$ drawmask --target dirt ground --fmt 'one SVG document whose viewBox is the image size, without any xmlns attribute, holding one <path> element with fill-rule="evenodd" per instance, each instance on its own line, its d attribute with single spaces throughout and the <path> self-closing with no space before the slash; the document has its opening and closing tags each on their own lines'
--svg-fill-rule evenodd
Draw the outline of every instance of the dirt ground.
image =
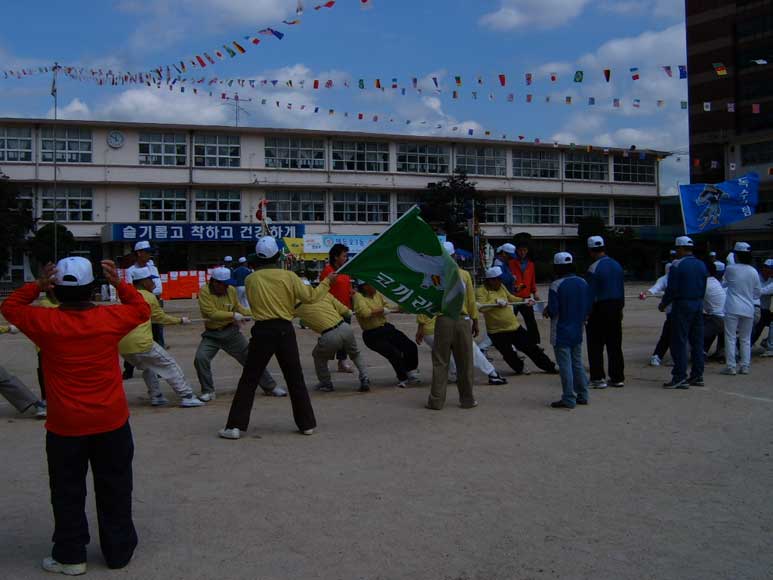
<svg viewBox="0 0 773 580">
<path fill-rule="evenodd" d="M 89 548 L 89 575 L 94 578 L 190 579 L 194 578 L 340 580 L 657 579 L 773 579 L 773 386 L 773 359 L 754 358 L 751 376 L 723 377 L 717 364 L 707 366 L 706 387 L 680 391 L 662 390 L 670 368 L 646 366 L 664 319 L 653 302 L 628 301 L 624 333 L 626 388 L 591 392 L 590 405 L 568 412 L 546 407 L 560 396 L 559 378 L 538 373 L 511 379 L 507 386 L 491 387 L 477 374 L 478 409 L 461 410 L 452 384 L 443 412 L 424 410 L 431 370 L 429 349 L 420 347 L 423 386 L 400 391 L 385 360 L 365 349 L 375 389 L 359 395 L 355 376 L 335 374 L 336 393 L 311 393 L 320 428 L 311 438 L 296 433 L 287 399 L 257 397 L 248 436 L 238 441 L 219 440 L 239 374 L 238 365 L 221 353 L 213 364 L 220 396 L 202 409 L 150 408 L 141 378 L 126 381 L 135 440 L 135 521 L 141 542 L 128 569 L 108 571 L 100 556 L 92 492 L 87 503 L 93 541 Z M 11 580 L 46 577 L 38 562 L 49 553 L 52 523 L 41 421 L 19 416 L 4 401 L 0 402 L 0 487 L 0 578 Z M 0 363 L 36 389 L 34 349 L 23 336 L 0 336 Z M 171 350 L 198 390 L 192 363 L 200 329 L 176 326 L 166 330 Z M 297 331 L 307 385 L 316 383 L 310 353 L 316 338 L 309 330 Z M 197 315 L 195 302 L 175 301 L 166 310 Z M 411 337 L 415 330 L 412 316 L 398 315 L 391 319 Z M 541 321 L 543 344 L 548 344 L 547 325 Z M 494 354 L 495 366 L 503 370 L 501 356 Z"/>
</svg>

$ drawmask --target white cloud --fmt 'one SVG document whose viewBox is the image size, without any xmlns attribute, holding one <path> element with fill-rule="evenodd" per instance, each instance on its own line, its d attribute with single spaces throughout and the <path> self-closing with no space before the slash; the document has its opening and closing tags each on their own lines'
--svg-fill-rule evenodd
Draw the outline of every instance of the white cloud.
<svg viewBox="0 0 773 580">
<path fill-rule="evenodd" d="M 543 29 L 557 28 L 564 25 L 578 17 L 589 2 L 589 0 L 500 0 L 500 6 L 498 10 L 485 14 L 480 18 L 479 23 L 488 28 L 496 30 L 505 31 L 528 27 Z"/>
<path fill-rule="evenodd" d="M 92 113 L 89 106 L 78 98 L 73 98 L 66 106 L 58 108 L 57 115 L 58 119 L 92 119 Z M 50 108 L 47 114 L 48 118 L 54 118 L 54 109 Z"/>
<path fill-rule="evenodd" d="M 620 15 L 631 16 L 651 15 L 657 18 L 666 19 L 684 19 L 684 2 L 681 0 L 652 0 L 648 1 L 640 0 L 602 0 L 598 6 L 601 11 Z"/>
</svg>

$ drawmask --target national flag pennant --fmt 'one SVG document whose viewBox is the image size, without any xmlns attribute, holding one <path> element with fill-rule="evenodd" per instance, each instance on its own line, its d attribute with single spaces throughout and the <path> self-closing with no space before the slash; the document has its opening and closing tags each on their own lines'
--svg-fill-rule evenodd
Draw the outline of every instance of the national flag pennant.
<svg viewBox="0 0 773 580">
<path fill-rule="evenodd" d="M 672 67 L 670 66 L 662 66 L 662 68 L 666 75 L 671 78 L 673 75 Z"/>
<path fill-rule="evenodd" d="M 558 77 L 557 73 L 553 72 L 554 73 L 550 73 L 550 78 L 551 82 L 556 82 Z"/>
<path fill-rule="evenodd" d="M 412 77 L 412 86 L 415 90 L 418 86 L 418 79 L 414 77 L 413 79 Z"/>
<path fill-rule="evenodd" d="M 392 81 L 391 88 L 393 89 L 397 89 L 398 87 L 398 82 L 397 78 L 393 78 Z"/>
<path fill-rule="evenodd" d="M 374 83 L 376 89 L 382 89 L 382 87 L 380 79 L 376 79 Z"/>
<path fill-rule="evenodd" d="M 452 93 L 452 98 L 457 100 L 459 95 L 457 90 L 453 90 Z"/>
<path fill-rule="evenodd" d="M 215 64 L 215 62 L 213 58 L 207 53 L 205 51 L 204 55 L 205 57 L 209 62 L 211 64 Z"/>
<path fill-rule="evenodd" d="M 684 110 L 688 109 L 688 101 L 683 100 L 681 101 L 680 102 L 680 106 L 682 110 Z"/>
<path fill-rule="evenodd" d="M 223 47 L 226 51 L 231 58 L 232 56 L 232 58 L 236 56 L 236 52 L 228 46 L 227 45 L 223 45 Z"/>
<path fill-rule="evenodd" d="M 577 83 L 583 83 L 584 73 L 582 70 L 579 70 L 575 72 L 574 78 L 574 82 Z"/>
<path fill-rule="evenodd" d="M 527 94 L 526 97 L 526 101 L 527 103 L 531 103 L 533 99 L 533 95 L 531 94 Z"/>
<path fill-rule="evenodd" d="M 433 75 L 432 80 L 436 89 L 439 88 L 439 85 L 437 77 L 434 77 Z"/>
<path fill-rule="evenodd" d="M 565 102 L 567 105 L 571 105 L 572 103 L 572 97 L 570 96 L 566 96 L 565 98 Z"/>
<path fill-rule="evenodd" d="M 474 134 L 474 130 L 472 129 L 468 129 L 468 135 L 472 136 Z"/>
<path fill-rule="evenodd" d="M 332 79 L 328 79 L 325 83 L 325 88 L 329 89 L 333 88 L 334 84 L 333 80 Z"/>
<path fill-rule="evenodd" d="M 638 67 L 631 67 L 630 70 L 633 82 L 634 81 L 638 81 L 640 78 L 639 70 Z"/>
<path fill-rule="evenodd" d="M 682 79 L 686 79 L 687 77 L 687 66 L 685 65 L 678 65 L 679 74 L 679 78 Z"/>
<path fill-rule="evenodd" d="M 595 105 L 595 97 L 588 97 L 588 105 L 592 106 Z"/>
<path fill-rule="evenodd" d="M 313 89 L 317 90 L 318 88 L 319 90 L 319 81 L 320 80 L 317 79 L 313 80 Z"/>
<path fill-rule="evenodd" d="M 525 79 L 526 85 L 531 85 L 532 83 L 533 77 L 532 73 L 526 73 L 525 75 Z"/>
<path fill-rule="evenodd" d="M 361 120 L 365 117 L 364 116 L 363 113 L 359 113 L 358 115 L 358 119 Z"/>
<path fill-rule="evenodd" d="M 364 79 L 359 79 L 358 83 L 358 87 L 361 89 L 365 89 L 365 83 Z"/>
<path fill-rule="evenodd" d="M 272 35 L 281 40 L 284 36 L 284 33 L 278 31 L 273 29 L 274 28 L 266 28 L 258 31 L 259 34 L 268 35 Z"/>
<path fill-rule="evenodd" d="M 479 75 L 477 77 L 477 83 L 482 86 L 484 83 L 484 81 L 483 76 Z"/>
<path fill-rule="evenodd" d="M 232 43 L 233 45 L 240 54 L 244 54 L 246 51 L 238 42 L 234 41 L 232 41 Z"/>
<path fill-rule="evenodd" d="M 507 96 L 507 101 L 510 102 L 514 102 L 514 97 L 515 97 L 513 93 L 509 93 Z"/>
<path fill-rule="evenodd" d="M 477 91 L 473 91 L 471 92 L 473 100 L 477 100 L 477 95 L 478 95 Z"/>
<path fill-rule="evenodd" d="M 726 67 L 725 67 L 723 63 L 712 63 L 713 68 L 717 75 L 718 76 L 722 77 L 723 76 L 727 76 L 728 72 Z"/>
<path fill-rule="evenodd" d="M 621 105 L 620 100 L 619 98 L 614 98 L 613 101 L 613 107 L 616 108 L 620 108 Z"/>
<path fill-rule="evenodd" d="M 287 25 L 294 26 L 292 25 L 297 25 L 301 23 L 301 20 L 299 19 L 296 19 L 292 20 L 283 20 L 282 22 Z"/>
<path fill-rule="evenodd" d="M 323 8 L 331 8 L 336 4 L 336 0 L 330 0 L 322 4 L 314 6 L 314 10 L 319 10 Z"/>
<path fill-rule="evenodd" d="M 204 68 L 206 67 L 206 63 L 204 59 L 201 56 L 197 55 L 196 54 L 196 58 L 201 67 Z"/>
<path fill-rule="evenodd" d="M 604 77 L 606 82 L 609 83 L 611 78 L 611 69 L 604 69 L 603 74 L 604 72 Z"/>
<path fill-rule="evenodd" d="M 640 99 L 634 99 L 633 102 L 633 107 L 636 108 L 640 108 L 641 103 Z"/>
<path fill-rule="evenodd" d="M 657 100 L 657 106 L 658 108 L 662 108 L 664 106 L 665 102 L 664 100 Z"/>
<path fill-rule="evenodd" d="M 462 80 L 460 76 L 455 76 L 455 82 L 457 87 L 461 87 L 462 85 Z"/>
<path fill-rule="evenodd" d="M 504 74 L 500 74 L 498 75 L 499 81 L 501 86 L 504 87 L 506 86 L 506 75 Z"/>
</svg>

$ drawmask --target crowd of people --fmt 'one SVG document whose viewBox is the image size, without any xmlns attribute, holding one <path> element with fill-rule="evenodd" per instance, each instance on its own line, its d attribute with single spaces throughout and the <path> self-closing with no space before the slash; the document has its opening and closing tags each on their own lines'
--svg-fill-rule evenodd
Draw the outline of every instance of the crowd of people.
<svg viewBox="0 0 773 580">
<path fill-rule="evenodd" d="M 371 390 L 370 376 L 351 323 L 356 317 L 365 347 L 388 360 L 400 389 L 419 384 L 419 345 L 431 348 L 432 374 L 426 408 L 440 411 L 445 405 L 448 383 L 456 383 L 461 408 L 475 408 L 474 373 L 477 368 L 493 386 L 508 383 L 485 354 L 493 346 L 515 375 L 528 374 L 525 358 L 544 373 L 560 375 L 561 397 L 549 406 L 565 410 L 589 404 L 589 390 L 625 387 L 622 325 L 625 302 L 622 266 L 607 253 L 604 238 L 594 235 L 586 241 L 592 263 L 582 278 L 575 271 L 575 256 L 565 251 L 553 255 L 554 278 L 545 301 L 538 294 L 534 264 L 527 243 L 501 245 L 478 288 L 467 270 L 458 268 L 464 292 L 460 317 L 418 315 L 414 339 L 388 322 L 389 314 L 400 311 L 369 283 L 336 272 L 348 259 L 348 248 L 339 244 L 330 249 L 329 263 L 316 287 L 279 266 L 280 249 L 274 237 L 259 238 L 253 255 L 234 260 L 229 256 L 215 269 L 197 297 L 204 328 L 193 362 L 201 390 L 197 395 L 182 369 L 164 345 L 163 326 L 193 323 L 189 318 L 170 315 L 163 310 L 161 282 L 147 241 L 135 245 L 135 262 L 122 282 L 112 261 L 102 261 L 103 276 L 116 290 L 120 305 L 96 305 L 91 300 L 96 279 L 90 261 L 74 256 L 46 266 L 39 280 L 15 291 L 0 307 L 9 325 L 0 327 L 0 333 L 24 333 L 39 348 L 40 397 L 0 366 L 0 392 L 17 410 L 46 417 L 46 445 L 55 528 L 53 554 L 42 563 L 47 571 L 74 575 L 85 573 L 88 533 L 85 515 L 86 471 L 92 465 L 102 551 L 111 569 L 127 565 L 138 542 L 131 515 L 133 441 L 123 380 L 140 369 L 152 406 L 169 405 L 160 382 L 168 383 L 182 407 L 201 407 L 217 397 L 211 363 L 221 349 L 244 367 L 220 437 L 237 441 L 248 428 L 257 388 L 267 396 L 289 397 L 298 432 L 311 436 L 318 427 L 303 372 L 293 320 L 297 318 L 319 337 L 312 353 L 319 392 L 335 390 L 328 363 L 336 359 L 339 372 L 358 372 L 360 392 Z M 738 242 L 724 264 L 711 255 L 702 260 L 695 256 L 693 239 L 683 235 L 676 239 L 674 257 L 664 276 L 639 298 L 660 297 L 659 309 L 667 315 L 650 364 L 660 367 L 669 349 L 674 364 L 667 390 L 704 386 L 704 363 L 714 342 L 726 362 L 722 375 L 750 374 L 752 346 L 771 325 L 770 298 L 773 293 L 773 259 L 765 260 L 759 273 L 753 266 L 750 244 Z M 543 350 L 536 318 L 539 314 L 550 321 L 550 336 L 555 362 Z M 287 387 L 280 387 L 266 367 L 275 356 Z M 586 337 L 590 373 L 586 375 L 582 349 Z M 241 324 L 252 321 L 249 341 L 243 334 Z M 773 356 L 769 329 L 764 356 Z M 443 248 L 453 258 L 456 248 L 447 241 Z M 483 318 L 486 336 L 477 341 Z M 125 364 L 122 374 L 119 353 Z"/>
</svg>

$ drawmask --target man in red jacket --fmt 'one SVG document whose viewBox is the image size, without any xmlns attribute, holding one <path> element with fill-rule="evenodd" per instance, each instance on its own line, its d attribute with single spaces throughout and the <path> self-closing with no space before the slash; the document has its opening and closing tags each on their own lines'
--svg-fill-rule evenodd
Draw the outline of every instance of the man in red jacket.
<svg viewBox="0 0 773 580">
<path fill-rule="evenodd" d="M 534 262 L 528 256 L 529 250 L 527 242 L 522 240 L 516 245 L 516 257 L 510 261 L 510 269 L 515 278 L 515 295 L 526 300 L 533 298 L 536 302 L 540 301 L 536 284 L 536 278 Z M 529 340 L 538 345 L 541 341 L 539 331 L 532 307 L 525 302 L 515 307 L 516 313 L 520 313 L 524 320 Z"/>
<path fill-rule="evenodd" d="M 322 281 L 332 273 L 345 264 L 348 260 L 348 254 L 349 248 L 343 244 L 338 243 L 333 245 L 329 252 L 329 262 L 322 271 L 320 275 L 320 281 Z M 352 291 L 351 278 L 344 274 L 338 276 L 337 280 L 331 285 L 330 293 L 349 310 L 352 311 Z M 345 350 L 341 350 L 336 355 L 338 362 L 338 372 L 353 373 L 354 371 L 347 359 L 347 354 Z M 351 316 L 344 320 L 350 324 L 351 322 Z"/>
<path fill-rule="evenodd" d="M 52 554 L 41 563 L 46 571 L 77 576 L 86 572 L 86 547 L 90 539 L 85 511 L 86 475 L 90 464 L 92 470 L 99 527 L 100 546 L 109 568 L 123 568 L 130 561 L 138 540 L 132 520 L 132 463 L 134 447 L 128 419 L 129 411 L 119 367 L 118 343 L 127 333 L 150 317 L 150 307 L 135 289 L 119 280 L 114 263 L 102 261 L 103 276 L 116 288 L 122 305 L 96 306 L 90 301 L 95 285 L 91 263 L 83 257 L 72 257 L 47 265 L 40 280 L 23 286 L 6 299 L 0 309 L 5 318 L 17 327 L 41 349 L 48 405 L 46 448 L 55 525 Z M 31 305 L 41 292 L 47 292 L 51 286 L 61 306 L 53 309 Z"/>
</svg>

